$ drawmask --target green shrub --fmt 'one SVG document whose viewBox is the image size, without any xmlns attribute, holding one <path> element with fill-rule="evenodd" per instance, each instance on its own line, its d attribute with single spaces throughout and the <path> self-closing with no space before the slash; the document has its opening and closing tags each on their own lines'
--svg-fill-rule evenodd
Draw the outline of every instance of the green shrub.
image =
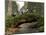
<svg viewBox="0 0 46 35">
<path fill-rule="evenodd" d="M 39 29 L 39 31 L 43 31 L 44 26 L 43 28 L 44 24 L 44 17 L 41 16 L 33 13 L 29 14 L 31 13 L 25 13 L 22 15 L 16 15 L 15 17 L 11 16 L 12 17 L 6 17 L 6 28 L 11 27 L 11 25 L 13 25 L 15 21 L 15 25 L 17 21 L 18 23 L 19 21 L 24 19 L 30 21 L 32 21 L 32 22 L 37 21 L 39 23 L 37 25 Z M 42 29 L 41 27 L 42 25 Z M 33 20 L 34 20 L 35 21 L 33 21 Z"/>
</svg>

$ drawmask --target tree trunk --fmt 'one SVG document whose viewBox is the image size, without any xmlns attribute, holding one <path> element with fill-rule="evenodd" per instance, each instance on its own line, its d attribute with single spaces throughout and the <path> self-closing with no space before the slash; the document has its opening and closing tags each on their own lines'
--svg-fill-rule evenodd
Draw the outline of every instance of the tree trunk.
<svg viewBox="0 0 46 35">
<path fill-rule="evenodd" d="M 8 0 L 8 11 L 7 16 L 11 16 L 12 14 L 12 0 Z"/>
</svg>

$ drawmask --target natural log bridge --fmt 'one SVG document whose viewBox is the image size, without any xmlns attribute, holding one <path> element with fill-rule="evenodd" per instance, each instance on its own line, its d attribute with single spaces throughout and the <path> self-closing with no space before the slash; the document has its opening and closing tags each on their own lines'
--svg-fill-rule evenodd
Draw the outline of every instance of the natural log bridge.
<svg viewBox="0 0 46 35">
<path fill-rule="evenodd" d="M 20 29 L 22 28 L 18 26 L 25 23 L 31 23 L 31 27 L 37 24 L 37 20 L 30 20 L 32 21 L 24 20 L 25 19 L 21 20 L 18 22 L 16 22 L 15 27 L 16 28 L 9 28 L 8 31 L 9 29 L 8 33 L 5 34 L 9 34 L 12 33 L 10 34 L 17 32 L 15 31 L 19 31 L 19 27 Z M 33 21 L 34 24 L 32 24 Z M 10 31 L 10 32 L 9 33 L 9 31 Z"/>
<path fill-rule="evenodd" d="M 32 21 L 26 20 L 21 20 L 18 22 L 16 22 L 15 27 L 17 27 L 22 24 L 25 23 L 30 23 L 38 21 L 36 20 L 30 20 Z"/>
</svg>

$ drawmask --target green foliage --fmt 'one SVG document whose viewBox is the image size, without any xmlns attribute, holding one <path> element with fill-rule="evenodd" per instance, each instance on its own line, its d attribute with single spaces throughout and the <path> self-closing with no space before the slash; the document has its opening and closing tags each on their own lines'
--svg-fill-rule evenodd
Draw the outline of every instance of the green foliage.
<svg viewBox="0 0 46 35">
<path fill-rule="evenodd" d="M 5 21 L 6 21 L 6 27 L 11 27 L 11 24 L 15 23 L 14 22 L 14 17 L 7 17 Z"/>
<path fill-rule="evenodd" d="M 12 17 L 7 17 L 6 20 L 6 27 L 12 27 L 10 26 L 14 24 L 14 20 L 16 25 L 16 22 L 20 22 L 19 21 L 24 19 L 30 21 L 34 22 L 35 21 L 38 21 L 38 25 L 37 23 L 39 30 L 40 31 L 45 31 L 43 30 L 44 26 L 43 28 L 44 24 L 44 18 L 43 17 L 32 13 L 33 14 L 27 13 L 22 14 L 24 15 L 17 15 L 14 17 L 10 16 Z M 31 20 L 35 20 L 33 21 Z"/>
<path fill-rule="evenodd" d="M 30 13 L 34 13 L 38 14 L 43 15 L 44 11 L 44 3 L 40 3 L 34 2 L 28 2 L 28 10 Z"/>
<path fill-rule="evenodd" d="M 14 13 L 17 12 L 18 12 L 18 7 L 15 1 L 12 1 L 12 8 Z"/>
<path fill-rule="evenodd" d="M 44 32 L 44 26 L 41 26 L 39 29 L 40 32 Z"/>
<path fill-rule="evenodd" d="M 39 23 L 36 26 L 38 26 L 38 28 L 40 32 L 43 32 L 44 31 L 44 16 L 43 16 L 43 12 L 42 11 L 43 11 L 43 7 L 42 7 L 42 4 L 39 3 L 30 3 L 29 1 L 27 8 L 28 8 L 28 12 L 26 12 L 24 14 L 20 15 L 17 13 L 16 16 L 13 17 L 13 16 L 10 16 L 8 17 L 6 16 L 5 21 L 6 22 L 5 25 L 6 25 L 6 29 L 12 26 L 11 25 L 13 25 L 15 23 L 16 24 L 16 22 L 19 22 L 19 21 L 24 19 L 24 20 L 32 21 L 33 23 L 35 21 Z M 18 8 L 16 2 L 13 1 L 12 3 L 13 3 L 13 11 L 14 13 L 18 12 Z M 7 12 L 7 6 L 6 6 L 6 12 Z M 33 20 L 35 20 L 33 21 Z M 32 11 L 31 11 L 32 10 Z"/>
</svg>

